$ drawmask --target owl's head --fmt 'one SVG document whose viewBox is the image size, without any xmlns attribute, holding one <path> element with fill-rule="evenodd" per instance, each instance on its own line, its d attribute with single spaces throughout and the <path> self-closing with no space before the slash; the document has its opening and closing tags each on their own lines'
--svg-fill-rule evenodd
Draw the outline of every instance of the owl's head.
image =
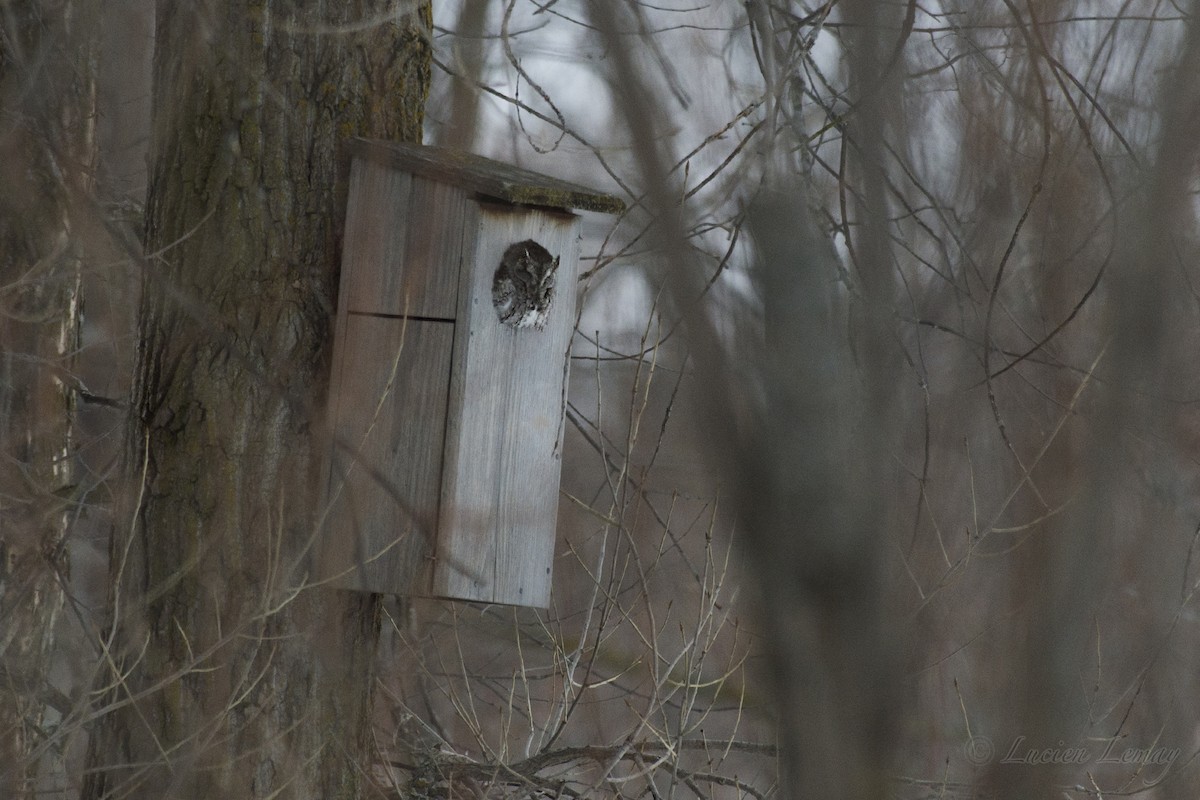
<svg viewBox="0 0 1200 800">
<path fill-rule="evenodd" d="M 504 323 L 517 328 L 535 327 L 541 329 L 545 324 L 556 281 L 556 274 L 560 261 L 534 240 L 526 240 L 507 247 L 493 281 L 493 300 L 499 319 Z"/>
</svg>

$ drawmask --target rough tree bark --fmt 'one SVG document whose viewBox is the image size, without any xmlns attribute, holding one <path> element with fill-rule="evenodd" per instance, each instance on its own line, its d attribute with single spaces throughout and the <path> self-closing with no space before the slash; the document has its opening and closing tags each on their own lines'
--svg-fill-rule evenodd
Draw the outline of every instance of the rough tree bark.
<svg viewBox="0 0 1200 800">
<path fill-rule="evenodd" d="M 116 530 L 112 552 L 114 649 L 121 665 L 94 739 L 87 797 L 356 797 L 362 789 L 369 747 L 369 700 L 379 619 L 375 599 L 307 584 L 320 462 L 321 417 L 344 197 L 340 144 L 356 134 L 418 142 L 429 79 L 429 4 L 368 0 L 346 3 L 264 0 L 180 4 L 164 0 L 158 4 L 151 173 L 147 211 L 147 255 L 129 438 L 129 526 Z"/>
<path fill-rule="evenodd" d="M 66 563 L 64 541 L 72 515 L 74 378 L 72 372 L 78 344 L 81 229 L 94 154 L 94 86 L 91 5 L 89 1 L 54 3 L 26 0 L 5 4 L 0 19 L 0 796 L 11 798 L 34 796 L 39 761 L 53 756 L 39 753 L 47 699 L 54 693 L 46 681 L 57 619 L 63 603 Z"/>
</svg>

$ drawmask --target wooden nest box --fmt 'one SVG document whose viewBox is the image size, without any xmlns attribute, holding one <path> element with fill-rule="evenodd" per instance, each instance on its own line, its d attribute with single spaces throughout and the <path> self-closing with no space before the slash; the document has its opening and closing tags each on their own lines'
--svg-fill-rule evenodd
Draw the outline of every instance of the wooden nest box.
<svg viewBox="0 0 1200 800">
<path fill-rule="evenodd" d="M 574 326 L 580 222 L 570 209 L 618 212 L 624 207 L 618 199 L 480 157 L 439 148 L 357 140 L 351 144 L 352 162 L 329 401 L 329 421 L 333 433 L 318 572 L 334 585 L 366 591 L 542 607 L 549 605 L 560 477 L 560 452 L 568 349 Z"/>
</svg>

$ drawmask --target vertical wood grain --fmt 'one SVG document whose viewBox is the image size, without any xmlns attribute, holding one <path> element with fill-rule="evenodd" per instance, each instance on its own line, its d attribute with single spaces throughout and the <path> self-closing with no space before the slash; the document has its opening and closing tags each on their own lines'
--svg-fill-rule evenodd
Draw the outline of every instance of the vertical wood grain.
<svg viewBox="0 0 1200 800">
<path fill-rule="evenodd" d="M 363 159 L 355 159 L 352 169 L 352 184 L 343 249 L 341 292 L 338 303 L 340 312 L 352 312 L 402 314 L 405 251 L 408 231 L 413 230 L 406 222 L 411 210 L 413 177 Z"/>
<path fill-rule="evenodd" d="M 412 182 L 412 195 L 407 217 L 403 222 L 409 229 L 405 255 L 403 293 L 393 298 L 383 298 L 385 306 L 398 301 L 395 313 L 428 318 L 453 319 L 456 313 L 465 227 L 475 219 L 474 203 L 461 188 L 415 176 Z"/>
<path fill-rule="evenodd" d="M 574 323 L 575 281 L 578 259 L 578 219 L 571 214 L 480 203 L 478 234 L 461 284 L 446 449 L 446 466 L 442 494 L 442 536 L 439 540 L 433 586 L 436 594 L 477 600 L 540 607 L 548 606 L 560 475 L 560 455 L 554 451 L 562 419 L 561 403 L 566 353 Z M 500 323 L 490 297 L 493 276 L 507 246 L 532 238 L 560 259 L 557 285 L 545 328 L 515 329 Z"/>
<path fill-rule="evenodd" d="M 388 318 L 349 314 L 345 329 L 346 366 L 334 391 L 339 395 L 329 492 L 332 502 L 324 563 L 326 577 L 339 576 L 334 584 L 372 592 L 427 594 L 426 560 L 438 522 L 438 504 L 453 333 L 452 323 Z"/>
<path fill-rule="evenodd" d="M 337 501 L 333 477 L 335 466 L 344 460 L 339 454 L 337 446 L 339 424 L 346 398 L 341 390 L 347 379 L 348 364 L 346 334 L 351 287 L 366 249 L 359 244 L 365 239 L 370 228 L 370 218 L 366 216 L 371 204 L 372 181 L 366 180 L 370 165 L 361 159 L 354 159 L 351 166 L 348 190 L 346 223 L 334 325 L 330 380 L 325 420 L 327 440 L 321 444 L 326 456 L 321 467 L 320 485 L 326 491 L 318 510 L 317 545 L 312 549 L 313 573 L 324 580 L 342 573 L 346 568 L 353 545 L 337 540 L 344 530 L 333 526 L 346 507 Z"/>
<path fill-rule="evenodd" d="M 349 209 L 343 262 L 350 281 L 343 284 L 345 302 L 338 305 L 350 312 L 453 320 L 456 309 L 464 225 L 473 214 L 467 206 L 472 202 L 461 188 L 393 171 L 379 163 L 357 158 L 352 169 L 354 182 Z"/>
</svg>

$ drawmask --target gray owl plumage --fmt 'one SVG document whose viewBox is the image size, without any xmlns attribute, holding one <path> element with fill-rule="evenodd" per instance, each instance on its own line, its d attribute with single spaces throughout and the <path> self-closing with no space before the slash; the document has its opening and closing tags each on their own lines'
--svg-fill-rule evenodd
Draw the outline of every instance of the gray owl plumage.
<svg viewBox="0 0 1200 800">
<path fill-rule="evenodd" d="M 545 325 L 555 285 L 559 258 L 553 257 L 543 246 L 532 240 L 525 240 L 508 247 L 494 276 L 492 291 L 493 300 L 499 319 L 504 323 L 516 328 L 534 327 L 540 330 Z"/>
</svg>

